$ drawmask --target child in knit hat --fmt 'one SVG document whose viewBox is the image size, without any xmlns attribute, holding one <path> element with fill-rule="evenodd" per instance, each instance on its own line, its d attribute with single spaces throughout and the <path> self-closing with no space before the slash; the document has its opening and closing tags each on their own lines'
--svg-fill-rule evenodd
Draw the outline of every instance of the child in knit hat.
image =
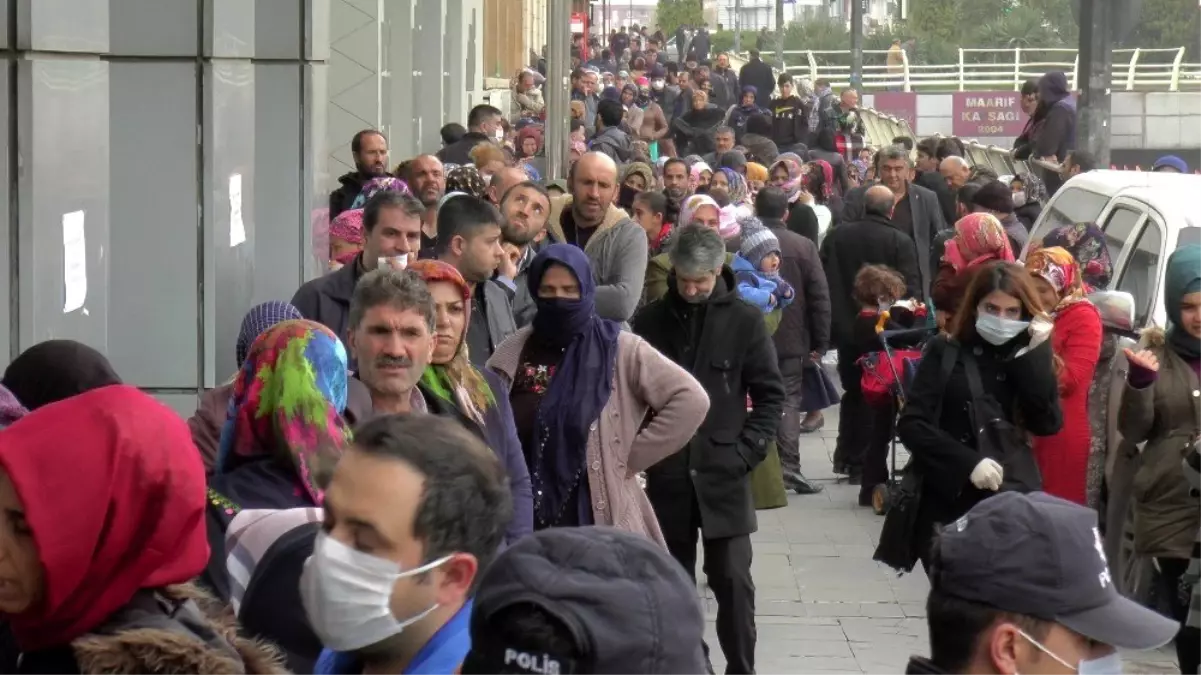
<svg viewBox="0 0 1201 675">
<path fill-rule="evenodd" d="M 795 295 L 794 288 L 779 276 L 781 246 L 776 235 L 757 218 L 752 216 L 738 220 L 741 232 L 740 250 L 734 257 L 731 267 L 737 280 L 740 297 L 758 307 L 765 313 L 785 307 L 791 303 Z"/>
</svg>

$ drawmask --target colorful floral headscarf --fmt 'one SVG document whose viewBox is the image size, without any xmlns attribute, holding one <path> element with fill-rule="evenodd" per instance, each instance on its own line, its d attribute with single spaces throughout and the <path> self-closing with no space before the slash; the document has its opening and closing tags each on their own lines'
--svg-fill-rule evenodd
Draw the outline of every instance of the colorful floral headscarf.
<svg viewBox="0 0 1201 675">
<path fill-rule="evenodd" d="M 795 202 L 798 198 L 803 185 L 802 164 L 799 157 L 792 153 L 786 153 L 779 157 L 769 170 L 769 177 L 775 174 L 777 168 L 783 166 L 789 175 L 786 183 L 780 187 L 785 193 L 790 203 Z"/>
<path fill-rule="evenodd" d="M 702 174 L 708 172 L 711 178 L 713 171 L 705 161 L 698 161 L 690 166 L 690 171 L 689 186 L 691 191 L 695 192 L 696 189 L 704 182 Z"/>
<path fill-rule="evenodd" d="M 988 213 L 974 213 L 966 216 L 955 223 L 955 236 L 946 242 L 944 260 L 957 272 L 989 260 L 999 260 L 1013 263 L 1015 259 L 1008 238 L 1003 226 L 997 218 Z"/>
<path fill-rule="evenodd" d="M 1070 253 L 1079 266 L 1086 293 L 1107 288 L 1114 272 L 1111 257 L 1103 231 L 1095 223 L 1077 223 L 1056 228 L 1046 235 L 1039 247 L 1062 247 Z"/>
<path fill-rule="evenodd" d="M 479 424 L 484 425 L 484 411 L 495 403 L 495 398 L 487 382 L 479 371 L 470 362 L 466 340 L 466 323 L 455 354 L 451 361 L 441 364 L 430 363 L 422 374 L 421 382 L 430 391 L 447 402 L 456 405 L 465 416 Z M 417 274 L 425 283 L 448 282 L 455 286 L 463 298 L 465 315 L 471 316 L 471 289 L 457 269 L 451 265 L 441 261 L 426 259 L 412 262 L 407 269 Z"/>
<path fill-rule="evenodd" d="M 389 176 L 375 177 L 366 183 L 352 204 L 350 209 L 359 209 L 364 207 L 369 200 L 379 192 L 395 192 L 405 194 L 412 194 L 406 182 L 397 178 Z"/>
<path fill-rule="evenodd" d="M 476 166 L 469 164 L 457 167 L 446 173 L 446 193 L 457 192 L 481 198 L 485 195 L 486 187 L 484 180 Z"/>
<path fill-rule="evenodd" d="M 1072 304 L 1086 300 L 1080 268 L 1070 252 L 1058 245 L 1039 249 L 1028 254 L 1025 263 L 1027 270 L 1048 282 L 1056 291 L 1060 299 L 1053 311 L 1057 312 Z"/>
<path fill-rule="evenodd" d="M 678 224 L 681 227 L 691 224 L 697 210 L 702 207 L 707 206 L 712 206 L 720 215 L 721 209 L 713 198 L 703 194 L 689 196 L 685 199 L 680 209 Z"/>
<path fill-rule="evenodd" d="M 729 204 L 736 206 L 748 203 L 749 192 L 746 180 L 741 174 L 730 168 L 724 167 L 719 170 L 726 178 L 728 184 Z"/>
<path fill-rule="evenodd" d="M 341 415 L 347 404 L 347 354 L 340 340 L 325 326 L 309 320 L 291 320 L 277 324 L 255 340 L 234 382 L 227 419 L 223 429 L 216 467 L 218 474 L 231 469 L 242 459 L 268 455 L 290 459 L 295 468 L 297 481 L 316 505 L 323 501 L 322 485 L 351 439 L 351 432 Z"/>
</svg>

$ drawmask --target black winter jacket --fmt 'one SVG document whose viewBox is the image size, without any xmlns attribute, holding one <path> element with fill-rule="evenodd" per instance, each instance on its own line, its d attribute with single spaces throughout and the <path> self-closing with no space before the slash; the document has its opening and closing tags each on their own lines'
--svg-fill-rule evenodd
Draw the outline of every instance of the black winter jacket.
<svg viewBox="0 0 1201 675">
<path fill-rule="evenodd" d="M 770 228 L 779 241 L 781 253 L 780 276 L 795 289 L 795 300 L 783 310 L 779 327 L 772 336 L 779 358 L 807 358 L 812 351 L 824 352 L 830 347 L 831 298 L 817 247 L 812 241 L 788 229 L 780 219 L 761 218 L 763 224 Z"/>
</svg>

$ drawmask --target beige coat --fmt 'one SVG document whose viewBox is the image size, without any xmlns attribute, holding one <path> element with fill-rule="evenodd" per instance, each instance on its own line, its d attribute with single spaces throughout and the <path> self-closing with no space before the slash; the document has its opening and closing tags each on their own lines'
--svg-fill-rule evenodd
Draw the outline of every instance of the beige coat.
<svg viewBox="0 0 1201 675">
<path fill-rule="evenodd" d="M 611 397 L 591 429 L 586 450 L 587 471 L 595 524 L 613 526 L 623 530 L 645 534 L 656 542 L 665 545 L 658 522 L 650 503 L 637 481 L 636 475 L 685 447 L 706 417 L 710 400 L 699 383 L 686 371 L 665 357 L 641 338 L 627 331 L 619 333 L 616 367 Z M 497 348 L 487 364 L 511 388 L 523 349 L 532 332 L 532 327 L 526 327 L 509 337 Z M 655 411 L 652 420 L 643 427 L 648 411 Z"/>
</svg>

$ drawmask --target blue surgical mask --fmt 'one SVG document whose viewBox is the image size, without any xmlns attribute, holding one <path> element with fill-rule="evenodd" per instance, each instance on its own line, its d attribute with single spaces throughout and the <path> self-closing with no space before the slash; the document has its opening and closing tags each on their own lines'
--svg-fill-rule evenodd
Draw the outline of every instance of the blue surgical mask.
<svg viewBox="0 0 1201 675">
<path fill-rule="evenodd" d="M 981 338 L 995 346 L 1000 346 L 1009 342 L 1028 329 L 1031 322 L 1004 318 L 985 312 L 978 312 L 975 327 Z"/>
<path fill-rule="evenodd" d="M 1019 630 L 1019 634 L 1045 654 L 1065 667 L 1074 670 L 1079 675 L 1120 675 L 1123 671 L 1121 656 L 1116 650 L 1109 655 L 1095 659 L 1080 660 L 1077 665 L 1073 666 L 1026 633 Z"/>
</svg>

